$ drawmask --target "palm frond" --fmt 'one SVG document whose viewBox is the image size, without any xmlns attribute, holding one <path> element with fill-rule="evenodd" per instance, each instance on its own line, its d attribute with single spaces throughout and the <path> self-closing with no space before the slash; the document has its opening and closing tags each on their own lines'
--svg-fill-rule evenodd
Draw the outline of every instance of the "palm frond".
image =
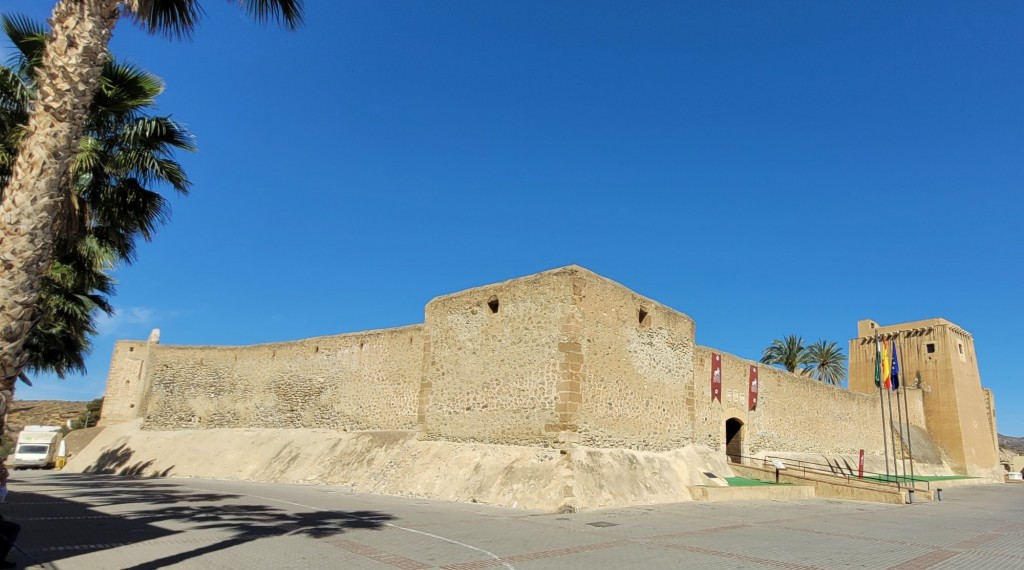
<svg viewBox="0 0 1024 570">
<path fill-rule="evenodd" d="M 204 13 L 197 0 L 128 0 L 128 15 L 148 33 L 155 34 L 160 34 L 177 39 L 189 39 L 199 20 Z"/>
<path fill-rule="evenodd" d="M 124 124 L 113 144 L 123 148 L 143 148 L 153 150 L 163 154 L 169 154 L 177 150 L 192 152 L 197 150 L 194 137 L 185 127 L 173 120 L 168 115 L 159 117 L 141 117 Z"/>
<path fill-rule="evenodd" d="M 12 111 L 18 111 L 22 114 L 25 114 L 27 119 L 26 107 L 32 98 L 32 92 L 22 76 L 13 68 L 5 66 L 0 68 L 0 108 Z"/>
<path fill-rule="evenodd" d="M 274 21 L 290 29 L 294 29 L 301 25 L 303 18 L 301 0 L 239 0 L 240 4 L 248 15 L 261 22 Z"/>
<path fill-rule="evenodd" d="M 764 349 L 760 362 L 767 364 L 781 366 L 790 372 L 796 372 L 797 368 L 807 363 L 808 359 L 807 350 L 802 338 L 795 335 L 790 335 L 781 340 L 777 339 L 773 340 L 770 346 Z"/>
<path fill-rule="evenodd" d="M 40 64 L 49 32 L 44 25 L 26 16 L 14 14 L 0 15 L 0 26 L 5 34 L 18 51 L 11 56 L 10 67 L 26 72 L 30 76 Z"/>
<path fill-rule="evenodd" d="M 40 299 L 41 319 L 25 341 L 30 358 L 28 368 L 36 372 L 45 371 L 52 372 L 63 379 L 68 373 L 85 373 L 85 357 L 91 350 L 91 338 L 96 332 L 96 320 L 100 312 L 112 315 L 113 309 L 107 298 L 114 293 L 113 278 L 109 276 L 103 256 L 97 257 L 88 240 L 76 243 L 63 242 L 49 272 L 42 282 L 43 294 Z"/>
<path fill-rule="evenodd" d="M 809 361 L 806 367 L 813 377 L 825 383 L 838 386 L 846 379 L 846 356 L 836 342 L 819 340 L 808 347 Z"/>
<path fill-rule="evenodd" d="M 91 189 L 88 199 L 92 217 L 91 233 L 101 245 L 116 252 L 121 261 L 132 264 L 135 259 L 135 240 L 140 237 L 148 242 L 152 240 L 159 226 L 166 222 L 170 213 L 169 204 L 160 194 L 147 189 L 134 178 L 119 179 L 116 184 L 101 184 Z"/>
<path fill-rule="evenodd" d="M 187 39 L 191 36 L 204 12 L 197 0 L 127 0 L 127 14 L 140 26 L 151 34 L 160 34 L 177 39 Z M 303 18 L 303 0 L 228 0 L 239 5 L 249 15 L 260 22 L 273 21 L 289 29 L 294 29 L 301 25 Z"/>
<path fill-rule="evenodd" d="M 155 106 L 157 97 L 165 90 L 165 84 L 161 78 L 132 64 L 115 61 L 107 64 L 102 72 L 98 89 L 90 110 L 91 117 L 95 119 L 100 118 L 116 122 L 125 118 L 133 117 L 146 108 Z"/>
</svg>

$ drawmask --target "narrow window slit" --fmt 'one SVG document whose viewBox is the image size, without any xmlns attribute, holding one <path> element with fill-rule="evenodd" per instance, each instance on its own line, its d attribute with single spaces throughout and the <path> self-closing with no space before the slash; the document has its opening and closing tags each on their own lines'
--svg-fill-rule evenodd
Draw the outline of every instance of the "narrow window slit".
<svg viewBox="0 0 1024 570">
<path fill-rule="evenodd" d="M 641 307 L 638 311 L 638 321 L 641 326 L 645 327 L 650 325 L 650 321 L 649 314 L 645 309 Z"/>
</svg>

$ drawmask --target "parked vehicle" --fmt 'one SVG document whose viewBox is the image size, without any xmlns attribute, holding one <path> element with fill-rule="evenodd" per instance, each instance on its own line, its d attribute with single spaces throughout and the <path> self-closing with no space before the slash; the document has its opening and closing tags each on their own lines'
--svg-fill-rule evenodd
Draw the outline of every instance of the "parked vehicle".
<svg viewBox="0 0 1024 570">
<path fill-rule="evenodd" d="M 63 437 L 58 426 L 44 426 L 33 425 L 25 427 L 19 435 L 11 465 L 12 469 L 27 468 L 53 468 L 56 464 L 59 448 Z"/>
</svg>

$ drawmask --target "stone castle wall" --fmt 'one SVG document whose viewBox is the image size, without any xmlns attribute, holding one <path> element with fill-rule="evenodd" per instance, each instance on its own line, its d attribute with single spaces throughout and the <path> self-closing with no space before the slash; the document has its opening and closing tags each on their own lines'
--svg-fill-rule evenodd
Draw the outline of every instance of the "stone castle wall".
<svg viewBox="0 0 1024 570">
<path fill-rule="evenodd" d="M 140 413 L 140 398 L 144 392 L 143 368 L 147 357 L 147 343 L 143 341 L 117 341 L 112 355 L 100 424 L 107 425 L 121 423 L 138 417 Z"/>
<path fill-rule="evenodd" d="M 868 454 L 883 455 L 881 408 L 878 395 L 853 393 L 845 389 L 706 347 L 698 346 L 696 352 L 694 369 L 697 380 L 699 404 L 693 421 L 694 441 L 714 448 L 721 446 L 725 439 L 724 421 L 731 417 L 744 423 L 743 454 L 753 456 L 775 453 L 818 453 L 830 455 L 850 455 L 864 448 Z M 710 401 L 711 353 L 720 354 L 722 359 L 722 403 Z M 920 391 L 908 392 L 907 409 L 912 424 L 925 428 Z M 752 364 L 758 366 L 759 391 L 756 410 L 748 410 L 749 368 Z M 893 415 L 899 419 L 897 399 L 892 397 Z"/>
<path fill-rule="evenodd" d="M 578 278 L 582 321 L 578 340 L 582 364 L 580 405 L 574 423 L 578 424 L 579 443 L 592 447 L 618 447 L 658 451 L 683 447 L 692 442 L 688 394 L 693 383 L 694 323 L 688 316 L 634 293 L 614 282 L 592 274 L 581 274 Z"/>
<path fill-rule="evenodd" d="M 425 321 L 429 336 L 421 395 L 423 433 L 426 439 L 545 446 L 574 443 L 595 447 L 619 447 L 658 451 L 682 447 L 691 441 L 685 394 L 691 382 L 694 324 L 689 317 L 631 292 L 613 282 L 579 268 L 567 268 L 434 299 L 427 305 Z"/>
<path fill-rule="evenodd" d="M 386 430 L 415 428 L 422 352 L 422 326 L 416 326 L 310 339 L 300 341 L 240 347 L 155 346 L 152 351 L 144 428 L 162 430 L 222 428 L 320 428 L 342 430 Z"/>
<path fill-rule="evenodd" d="M 735 418 L 743 422 L 743 454 L 788 453 L 854 454 L 860 449 L 882 454 L 878 391 L 866 389 L 859 369 L 865 357 L 863 344 L 851 342 L 851 389 L 845 390 L 759 364 L 760 396 L 757 410 L 747 411 L 748 366 L 756 363 L 696 345 L 693 319 L 584 269 L 572 266 L 433 299 L 426 307 L 423 325 L 247 347 L 193 347 L 122 341 L 115 349 L 103 414 L 108 423 L 144 416 L 144 429 L 173 430 L 220 428 L 322 428 L 336 430 L 416 430 L 426 440 L 551 447 L 625 448 L 642 451 L 665 451 L 694 443 L 725 452 L 726 419 Z M 936 392 L 924 382 L 908 391 L 910 420 L 914 425 L 948 439 L 959 432 L 962 442 L 970 422 L 983 421 L 967 441 L 979 440 L 972 461 L 981 462 L 995 430 L 991 395 L 982 392 L 979 384 Z M 723 401 L 710 401 L 711 352 L 723 355 Z M 975 367 L 972 343 L 961 365 Z M 907 349 L 907 371 L 915 367 L 912 351 Z M 935 438 L 944 449 L 957 445 Z M 919 367 L 927 379 L 931 368 Z"/>
<path fill-rule="evenodd" d="M 424 438 L 436 440 L 551 446 L 556 443 L 558 418 L 556 410 L 563 357 L 559 349 L 560 322 L 573 311 L 570 281 L 547 273 L 436 298 L 426 306 L 425 323 L 430 337 L 424 353 L 422 398 Z"/>
</svg>

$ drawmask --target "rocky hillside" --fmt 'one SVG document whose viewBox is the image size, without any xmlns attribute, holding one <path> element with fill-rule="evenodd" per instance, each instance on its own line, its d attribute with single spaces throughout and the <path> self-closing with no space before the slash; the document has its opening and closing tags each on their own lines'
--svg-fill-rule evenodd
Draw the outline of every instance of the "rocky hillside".
<svg viewBox="0 0 1024 570">
<path fill-rule="evenodd" d="M 999 436 L 999 444 L 1000 448 L 1010 450 L 1018 454 L 1024 454 L 1024 438 L 1005 436 L 1001 434 Z"/>
<path fill-rule="evenodd" d="M 65 425 L 68 419 L 75 419 L 86 412 L 88 402 L 84 401 L 33 400 L 15 400 L 9 409 L 5 434 L 9 439 L 16 439 L 19 432 L 27 425 L 42 425 L 61 426 Z"/>
</svg>

